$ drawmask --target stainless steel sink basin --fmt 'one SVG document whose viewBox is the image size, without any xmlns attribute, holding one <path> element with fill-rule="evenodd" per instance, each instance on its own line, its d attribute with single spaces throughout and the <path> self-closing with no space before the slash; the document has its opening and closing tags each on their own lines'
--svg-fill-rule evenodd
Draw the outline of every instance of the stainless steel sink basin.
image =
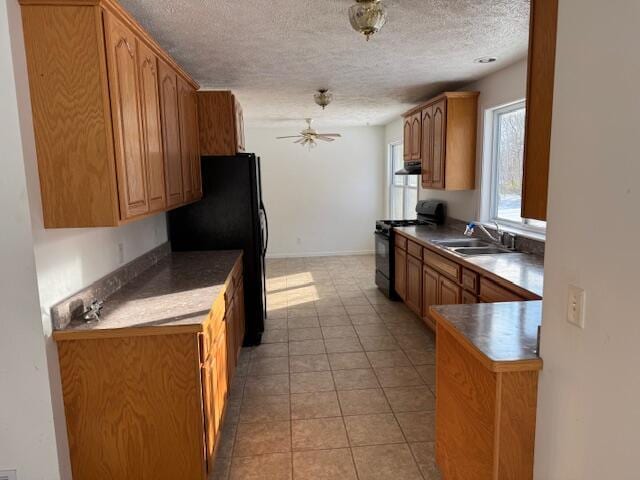
<svg viewBox="0 0 640 480">
<path fill-rule="evenodd" d="M 453 248 L 452 250 L 456 253 L 466 256 L 486 255 L 512 253 L 514 251 L 494 246 L 489 246 L 485 247 L 471 247 Z"/>
<path fill-rule="evenodd" d="M 452 240 L 434 241 L 434 243 L 445 248 L 452 249 L 458 247 L 492 247 L 492 244 L 482 240 L 478 239 L 458 239 L 456 240 Z"/>
</svg>

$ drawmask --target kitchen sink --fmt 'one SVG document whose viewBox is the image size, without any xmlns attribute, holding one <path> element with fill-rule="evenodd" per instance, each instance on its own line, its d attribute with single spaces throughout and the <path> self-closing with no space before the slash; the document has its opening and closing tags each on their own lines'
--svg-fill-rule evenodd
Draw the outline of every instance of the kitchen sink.
<svg viewBox="0 0 640 480">
<path fill-rule="evenodd" d="M 452 248 L 452 251 L 458 254 L 466 256 L 485 255 L 499 254 L 510 253 L 515 253 L 511 250 L 495 246 L 487 246 L 485 247 L 470 247 Z"/>
<path fill-rule="evenodd" d="M 491 243 L 478 239 L 459 239 L 455 240 L 450 240 L 434 241 L 434 243 L 445 248 L 452 249 L 456 247 L 492 247 Z"/>
</svg>

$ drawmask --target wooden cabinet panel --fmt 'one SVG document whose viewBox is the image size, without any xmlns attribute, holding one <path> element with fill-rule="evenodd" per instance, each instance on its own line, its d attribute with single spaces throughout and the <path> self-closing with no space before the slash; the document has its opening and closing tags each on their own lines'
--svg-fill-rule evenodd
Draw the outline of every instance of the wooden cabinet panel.
<svg viewBox="0 0 640 480">
<path fill-rule="evenodd" d="M 456 284 L 444 276 L 440 275 L 439 278 L 439 305 L 453 305 L 461 303 L 461 299 L 462 289 Z"/>
<path fill-rule="evenodd" d="M 441 273 L 448 276 L 457 282 L 459 282 L 461 277 L 461 266 L 455 262 L 448 259 L 430 250 L 425 249 L 423 254 L 425 263 L 427 264 Z"/>
<path fill-rule="evenodd" d="M 406 303 L 409 308 L 417 314 L 420 315 L 422 311 L 422 261 L 410 255 L 406 256 Z"/>
<path fill-rule="evenodd" d="M 121 213 L 122 218 L 127 219 L 149 212 L 149 205 L 147 191 L 147 181 L 143 145 L 142 120 L 141 115 L 138 83 L 137 46 L 136 38 L 133 33 L 110 14 L 105 12 L 105 23 L 109 82 L 113 120 L 115 149 Z"/>
<path fill-rule="evenodd" d="M 418 259 L 422 260 L 422 251 L 423 249 L 421 245 L 412 241 L 408 240 L 410 241 L 407 241 L 407 252 L 411 255 L 412 255 Z"/>
<path fill-rule="evenodd" d="M 202 399 L 198 337 L 192 334 L 176 334 L 68 341 L 58 342 L 58 351 L 73 475 L 73 479 L 165 479 L 169 478 L 202 479 L 205 471 Z"/>
<path fill-rule="evenodd" d="M 225 319 L 227 338 L 227 377 L 229 381 L 232 379 L 235 372 L 237 357 L 237 332 L 236 305 L 235 298 L 232 298 L 228 306 Z"/>
<path fill-rule="evenodd" d="M 395 256 L 395 274 L 394 278 L 395 282 L 395 290 L 401 299 L 406 300 L 406 277 L 407 255 L 405 251 L 401 249 L 396 247 L 394 252 Z"/>
<path fill-rule="evenodd" d="M 526 299 L 492 281 L 483 277 L 480 280 L 480 297 L 484 302 L 491 303 L 503 302 L 520 301 L 524 301 Z"/>
<path fill-rule="evenodd" d="M 189 149 L 189 154 L 191 159 L 192 171 L 192 182 L 194 199 L 201 199 L 203 194 L 202 183 L 201 158 L 200 156 L 198 132 L 198 124 L 197 101 L 196 93 L 192 88 L 191 91 L 188 106 L 188 117 Z"/>
<path fill-rule="evenodd" d="M 396 247 L 401 249 L 402 250 L 407 250 L 408 239 L 405 237 L 394 233 L 395 237 L 394 238 Z"/>
<path fill-rule="evenodd" d="M 141 107 L 143 124 L 144 142 L 144 149 L 146 162 L 148 194 L 150 210 L 155 211 L 163 210 L 166 206 L 166 195 L 161 123 L 160 116 L 160 103 L 158 79 L 157 56 L 143 43 L 138 41 L 138 57 Z"/>
<path fill-rule="evenodd" d="M 433 131 L 434 127 L 433 122 L 433 106 L 430 105 L 424 108 L 422 112 L 422 185 L 425 187 L 432 185 L 433 165 Z"/>
<path fill-rule="evenodd" d="M 419 112 L 414 114 L 411 118 L 411 156 L 410 161 L 421 161 L 422 135 L 422 116 L 421 112 Z"/>
<path fill-rule="evenodd" d="M 446 126 L 446 99 L 442 99 L 433 105 L 433 119 L 431 177 L 430 188 L 445 188 L 445 170 Z"/>
<path fill-rule="evenodd" d="M 195 198 L 193 174 L 194 166 L 191 151 L 191 139 L 189 129 L 192 123 L 190 118 L 191 106 L 191 87 L 179 77 L 177 86 L 178 92 L 178 105 L 179 123 L 181 156 L 182 180 L 184 198 L 185 202 L 189 202 Z"/>
<path fill-rule="evenodd" d="M 245 150 L 245 141 L 244 124 L 242 107 L 231 91 L 201 91 L 197 93 L 199 128 L 199 143 L 201 154 L 207 156 L 232 156 Z"/>
<path fill-rule="evenodd" d="M 471 292 L 476 293 L 478 292 L 479 281 L 479 277 L 477 273 L 467 269 L 463 267 L 462 272 L 462 283 L 465 289 Z"/>
<path fill-rule="evenodd" d="M 235 118 L 236 136 L 237 148 L 236 146 L 238 152 L 245 152 L 245 139 L 244 126 L 243 111 L 240 104 L 234 96 Z"/>
<path fill-rule="evenodd" d="M 427 321 L 428 325 L 433 329 L 436 327 L 431 319 L 430 321 L 429 308 L 439 303 L 439 288 L 438 273 L 430 267 L 423 265 L 422 270 L 422 315 L 423 320 Z"/>
<path fill-rule="evenodd" d="M 523 163 L 524 167 L 522 197 L 522 218 L 546 220 L 550 147 L 554 88 L 556 38 L 558 9 L 558 0 L 532 0 L 530 6 L 529 54 L 528 59 L 527 90 L 527 100 L 525 126 L 525 139 Z"/>
<path fill-rule="evenodd" d="M 245 331 L 245 324 L 244 283 L 241 277 L 236 295 L 237 309 L 237 330 L 237 337 L 238 357 L 240 354 L 240 350 L 242 347 L 244 341 Z"/>
<path fill-rule="evenodd" d="M 168 206 L 180 205 L 184 200 L 183 189 L 182 162 L 180 140 L 177 77 L 176 73 L 167 65 L 163 61 L 159 61 L 159 78 L 161 105 L 161 114 L 163 138 L 167 201 Z"/>
<path fill-rule="evenodd" d="M 462 294 L 462 303 L 465 304 L 473 304 L 480 303 L 479 298 L 475 295 L 463 289 Z"/>
<path fill-rule="evenodd" d="M 412 136 L 412 117 L 408 117 L 404 119 L 403 134 L 403 157 L 405 162 L 411 160 Z"/>
<path fill-rule="evenodd" d="M 217 375 L 216 356 L 209 356 L 203 364 L 202 371 L 203 399 L 203 405 L 205 425 L 206 456 L 207 468 L 207 472 L 212 471 L 214 460 L 214 454 L 217 436 L 216 409 Z"/>
<path fill-rule="evenodd" d="M 216 339 L 213 354 L 215 356 L 216 370 L 216 381 L 217 389 L 215 397 L 215 408 L 214 406 L 216 431 L 219 431 L 221 424 L 228 388 L 227 359 L 226 328 L 223 328 Z"/>
</svg>

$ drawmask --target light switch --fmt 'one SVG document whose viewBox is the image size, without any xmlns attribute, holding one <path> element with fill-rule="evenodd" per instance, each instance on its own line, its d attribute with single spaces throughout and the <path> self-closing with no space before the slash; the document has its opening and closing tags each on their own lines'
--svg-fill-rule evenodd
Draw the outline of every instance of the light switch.
<svg viewBox="0 0 640 480">
<path fill-rule="evenodd" d="M 585 299 L 586 295 L 584 290 L 578 286 L 569 285 L 568 300 L 567 321 L 581 328 L 585 328 Z"/>
</svg>

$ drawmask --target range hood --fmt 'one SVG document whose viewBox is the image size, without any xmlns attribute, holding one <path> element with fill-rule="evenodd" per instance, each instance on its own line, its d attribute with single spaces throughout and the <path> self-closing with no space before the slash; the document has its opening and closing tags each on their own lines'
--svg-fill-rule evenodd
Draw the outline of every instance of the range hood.
<svg viewBox="0 0 640 480">
<path fill-rule="evenodd" d="M 419 161 L 414 161 L 410 162 L 405 162 L 404 167 L 393 174 L 397 175 L 421 175 L 422 171 L 421 162 Z"/>
</svg>

